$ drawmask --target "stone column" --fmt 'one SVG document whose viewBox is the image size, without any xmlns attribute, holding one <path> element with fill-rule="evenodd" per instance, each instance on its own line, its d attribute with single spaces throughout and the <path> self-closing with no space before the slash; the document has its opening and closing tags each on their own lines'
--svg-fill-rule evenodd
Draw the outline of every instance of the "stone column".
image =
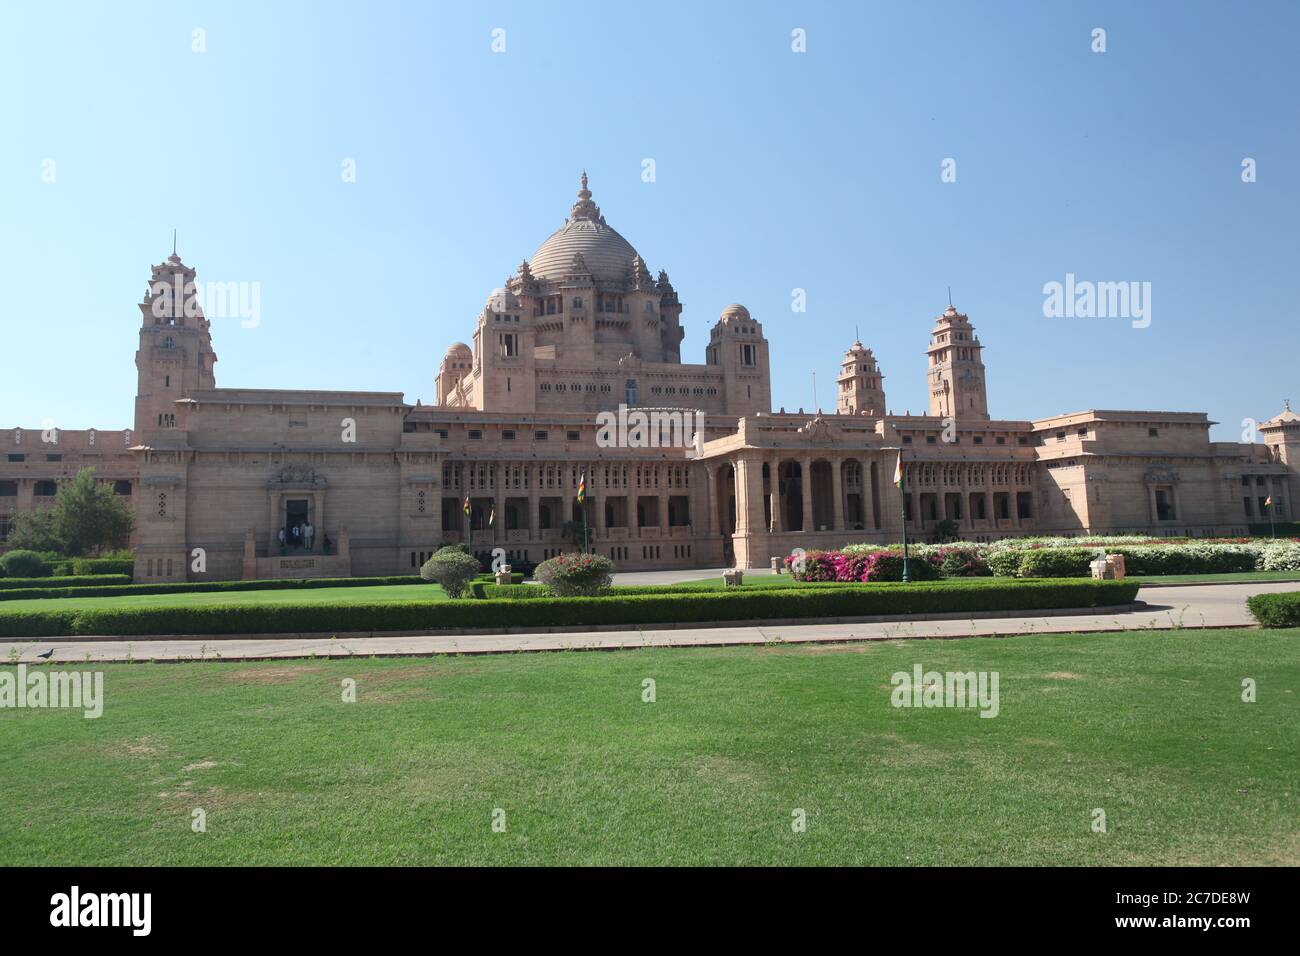
<svg viewBox="0 0 1300 956">
<path fill-rule="evenodd" d="M 860 464 L 862 472 L 860 497 L 864 529 L 871 529 L 880 530 L 873 517 L 875 506 L 872 484 L 872 461 L 868 459 L 861 459 Z"/>
<path fill-rule="evenodd" d="M 769 487 L 771 518 L 771 532 L 778 533 L 783 531 L 782 498 L 780 492 L 780 461 L 779 457 L 769 463 Z"/>
<path fill-rule="evenodd" d="M 493 523 L 487 530 L 489 541 L 489 548 L 495 548 L 505 536 L 502 532 L 504 525 L 504 466 L 499 460 L 490 465 L 490 484 L 491 502 L 489 508 L 489 515 L 495 515 Z"/>
<path fill-rule="evenodd" d="M 919 477 L 922 468 L 918 465 L 912 468 L 912 478 L 917 480 L 913 482 L 904 482 L 912 495 L 913 505 L 913 521 L 918 537 L 924 533 L 924 516 L 922 508 L 922 498 Z M 935 491 L 936 515 L 942 505 L 942 484 L 938 484 Z M 941 479 L 941 472 L 938 473 Z"/>
<path fill-rule="evenodd" d="M 808 457 L 800 458 L 803 514 L 802 528 L 803 532 L 811 532 L 816 530 L 813 509 L 812 482 L 812 459 Z"/>
<path fill-rule="evenodd" d="M 982 493 L 985 504 L 985 516 L 990 528 L 997 528 L 998 524 L 994 508 L 994 504 L 993 493 L 991 489 L 986 487 Z"/>
<path fill-rule="evenodd" d="M 528 493 L 529 505 L 528 532 L 530 542 L 537 542 L 540 536 L 539 520 L 541 467 L 540 463 L 534 462 L 529 467 L 530 473 L 528 477 Z"/>
<path fill-rule="evenodd" d="M 833 502 L 832 531 L 842 531 L 845 527 L 844 493 L 842 479 L 842 462 L 832 458 L 830 463 L 832 478 L 832 494 Z"/>
<path fill-rule="evenodd" d="M 668 466 L 664 463 L 658 463 L 656 467 L 658 500 L 658 523 L 662 536 L 667 537 L 669 527 L 668 504 L 669 495 L 668 480 Z"/>
<path fill-rule="evenodd" d="M 604 479 L 604 465 L 597 464 L 593 473 L 589 475 L 589 483 L 588 493 L 592 498 L 592 509 L 594 513 L 594 537 L 605 538 L 607 529 L 605 508 L 608 491 L 607 484 Z M 599 496 L 592 494 L 599 486 Z"/>
<path fill-rule="evenodd" d="M 715 464 L 706 462 L 704 466 L 706 485 L 708 520 L 707 531 L 714 534 L 715 526 L 717 535 L 722 535 L 722 526 L 718 508 L 718 481 L 715 469 Z"/>
<path fill-rule="evenodd" d="M 1148 483 L 1147 487 L 1150 521 L 1152 526 L 1156 527 L 1159 521 L 1157 504 L 1154 484 Z"/>
</svg>

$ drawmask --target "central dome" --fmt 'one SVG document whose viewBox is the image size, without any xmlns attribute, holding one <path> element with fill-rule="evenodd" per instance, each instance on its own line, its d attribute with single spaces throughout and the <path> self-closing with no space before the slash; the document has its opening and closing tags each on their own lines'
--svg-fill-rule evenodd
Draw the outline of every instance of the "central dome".
<svg viewBox="0 0 1300 956">
<path fill-rule="evenodd" d="M 602 280 L 622 280 L 633 270 L 637 252 L 627 240 L 605 222 L 587 187 L 587 177 L 584 171 L 581 180 L 582 188 L 565 224 L 542 243 L 529 261 L 529 268 L 535 278 L 557 280 L 576 271 L 585 271 Z M 577 255 L 581 256 L 586 268 L 574 269 Z"/>
</svg>

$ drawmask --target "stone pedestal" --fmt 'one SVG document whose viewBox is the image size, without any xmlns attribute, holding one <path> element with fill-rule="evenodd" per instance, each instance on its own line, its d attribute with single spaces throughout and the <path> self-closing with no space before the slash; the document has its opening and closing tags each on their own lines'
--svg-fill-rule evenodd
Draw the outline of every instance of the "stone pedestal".
<svg viewBox="0 0 1300 956">
<path fill-rule="evenodd" d="M 725 570 L 723 575 L 725 587 L 731 587 L 743 585 L 743 571 L 740 569 Z"/>
<path fill-rule="evenodd" d="M 770 558 L 770 567 L 773 574 L 781 574 L 784 569 L 784 562 L 782 557 L 778 556 L 774 556 Z"/>
<path fill-rule="evenodd" d="M 507 564 L 503 564 L 495 572 L 495 583 L 498 585 L 506 585 L 511 583 L 511 577 L 512 567 Z"/>
<path fill-rule="evenodd" d="M 1093 579 L 1122 580 L 1125 576 L 1125 560 L 1123 555 L 1114 554 L 1097 558 L 1089 564 Z"/>
</svg>

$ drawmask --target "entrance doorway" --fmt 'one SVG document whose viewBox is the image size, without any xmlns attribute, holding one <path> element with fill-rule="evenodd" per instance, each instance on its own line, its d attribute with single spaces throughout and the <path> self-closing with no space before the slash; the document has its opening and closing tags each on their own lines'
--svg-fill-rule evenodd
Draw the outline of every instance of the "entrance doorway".
<svg viewBox="0 0 1300 956">
<path fill-rule="evenodd" d="M 285 501 L 285 542 L 288 547 L 301 548 L 305 546 L 303 528 L 308 522 L 308 501 L 304 499 L 290 499 Z"/>
</svg>

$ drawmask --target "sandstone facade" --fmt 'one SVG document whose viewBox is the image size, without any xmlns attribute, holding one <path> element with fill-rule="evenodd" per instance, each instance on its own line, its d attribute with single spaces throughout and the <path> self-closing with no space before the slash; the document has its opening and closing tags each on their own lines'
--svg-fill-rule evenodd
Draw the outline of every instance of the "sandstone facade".
<svg viewBox="0 0 1300 956">
<path fill-rule="evenodd" d="M 923 540 L 946 518 L 977 541 L 1015 535 L 1137 532 L 1197 536 L 1240 534 L 1268 517 L 1262 505 L 1271 496 L 1274 517 L 1287 521 L 1300 477 L 1300 416 L 1288 409 L 1260 427 L 1262 443 L 1211 443 L 1206 413 L 1094 410 L 1034 421 L 990 418 L 981 344 L 968 318 L 951 305 L 936 319 L 928 352 L 926 415 L 894 415 L 886 404 L 883 373 L 872 351 L 855 342 L 842 359 L 835 414 L 771 411 L 769 347 L 761 325 L 742 305 L 728 305 L 712 328 L 701 365 L 681 362 L 682 304 L 665 271 L 653 277 L 637 250 L 606 223 L 584 177 L 567 222 L 488 299 L 468 344 L 453 343 L 437 369 L 435 404 L 408 404 L 400 393 L 218 388 L 210 321 L 189 301 L 196 272 L 176 255 L 154 267 L 141 311 L 135 424 L 130 429 L 73 432 L 19 427 L 2 434 L 7 454 L 0 458 L 0 540 L 17 512 L 52 501 L 54 483 L 88 464 L 136 504 L 136 581 L 410 574 L 442 543 L 469 540 L 474 550 L 537 562 L 572 547 L 585 520 L 592 546 L 626 569 L 729 566 L 761 567 L 792 550 L 899 540 L 905 520 L 912 537 Z M 901 455 L 906 495 L 893 483 Z M 585 477 L 585 503 L 575 500 Z"/>
</svg>

